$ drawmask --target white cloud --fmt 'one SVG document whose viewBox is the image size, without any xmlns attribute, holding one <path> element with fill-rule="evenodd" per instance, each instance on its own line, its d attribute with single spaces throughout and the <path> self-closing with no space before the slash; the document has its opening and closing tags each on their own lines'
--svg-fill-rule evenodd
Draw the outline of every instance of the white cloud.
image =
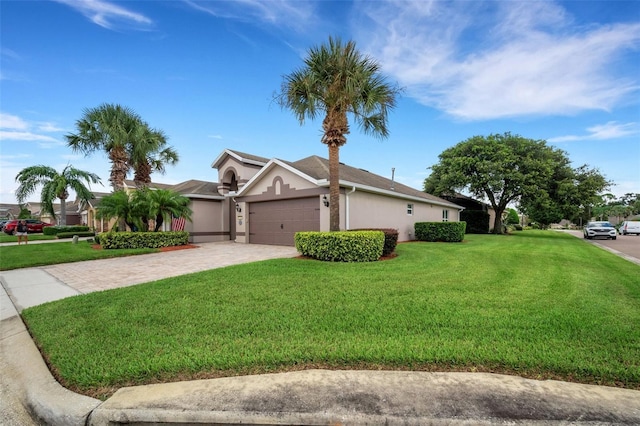
<svg viewBox="0 0 640 426">
<path fill-rule="evenodd" d="M 182 0 L 188 5 L 197 10 L 219 18 L 223 18 L 232 19 L 245 22 L 252 21 L 257 21 L 266 23 L 275 26 L 284 26 L 303 31 L 314 17 L 314 13 L 315 7 L 313 2 L 307 2 L 288 0 L 271 0 L 267 2 L 260 0 L 240 0 L 232 2 L 223 2 L 203 0 Z"/>
<path fill-rule="evenodd" d="M 586 129 L 588 133 L 584 135 L 570 135 L 554 137 L 547 140 L 547 141 L 552 143 L 576 141 L 581 140 L 606 140 L 619 138 L 629 136 L 636 134 L 640 134 L 640 127 L 639 123 L 618 123 L 614 121 L 610 121 L 605 124 L 592 126 Z"/>
<path fill-rule="evenodd" d="M 0 129 L 24 130 L 28 128 L 28 124 L 18 116 L 13 115 L 0 112 Z"/>
<path fill-rule="evenodd" d="M 610 110 L 636 93 L 640 88 L 637 75 L 631 70 L 626 74 L 619 61 L 628 50 L 640 45 L 640 23 L 577 28 L 564 9 L 551 2 L 432 2 L 361 2 L 361 10 L 374 24 L 359 32 L 359 38 L 366 41 L 366 49 L 382 64 L 384 71 L 406 88 L 406 93 L 425 105 L 437 108 L 459 118 L 473 120 L 536 115 L 569 115 L 585 110 Z"/>
<path fill-rule="evenodd" d="M 71 7 L 79 12 L 96 24 L 107 29 L 115 29 L 117 24 L 133 25 L 140 28 L 147 28 L 153 25 L 153 21 L 145 16 L 141 14 L 131 11 L 116 4 L 101 0 L 54 0 Z"/>
</svg>

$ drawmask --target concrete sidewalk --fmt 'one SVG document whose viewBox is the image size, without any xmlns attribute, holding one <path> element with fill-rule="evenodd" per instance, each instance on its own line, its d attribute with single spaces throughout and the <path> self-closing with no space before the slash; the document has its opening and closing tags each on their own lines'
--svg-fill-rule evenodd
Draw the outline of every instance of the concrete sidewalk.
<svg viewBox="0 0 640 426">
<path fill-rule="evenodd" d="M 539 381 L 510 376 L 479 373 L 437 373 L 394 371 L 343 371 L 311 370 L 287 373 L 223 378 L 122 388 L 104 402 L 68 391 L 54 380 L 18 315 L 22 309 L 49 301 L 84 293 L 135 284 L 196 271 L 269 258 L 297 256 L 294 248 L 226 243 L 213 243 L 186 250 L 123 258 L 94 261 L 2 272 L 0 276 L 3 288 L 0 292 L 2 379 L 37 421 L 49 425 L 180 424 L 220 424 L 287 425 L 350 424 L 356 425 L 493 424 L 577 425 L 640 424 L 640 391 L 553 381 Z"/>
</svg>

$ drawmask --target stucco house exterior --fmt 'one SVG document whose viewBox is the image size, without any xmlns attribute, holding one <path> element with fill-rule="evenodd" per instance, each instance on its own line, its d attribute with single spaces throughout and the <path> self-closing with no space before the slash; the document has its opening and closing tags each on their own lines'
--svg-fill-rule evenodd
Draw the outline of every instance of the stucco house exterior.
<svg viewBox="0 0 640 426">
<path fill-rule="evenodd" d="M 329 231 L 329 160 L 316 156 L 312 156 L 293 162 L 276 159 L 269 159 L 226 149 L 212 162 L 212 167 L 218 170 L 218 193 L 223 196 L 220 215 L 223 239 L 230 239 L 237 242 L 282 245 L 293 245 L 295 233 L 301 231 Z M 414 222 L 437 221 L 459 221 L 459 214 L 463 208 L 453 203 L 364 170 L 340 164 L 340 228 L 345 230 L 364 228 L 397 228 L 399 233 L 398 241 L 413 240 Z"/>
<path fill-rule="evenodd" d="M 294 245 L 294 234 L 299 231 L 329 231 L 329 160 L 316 156 L 312 156 L 293 162 L 262 157 L 225 148 L 210 166 L 217 171 L 218 182 L 191 180 L 174 185 L 152 183 L 148 187 L 173 190 L 191 199 L 192 220 L 186 222 L 184 230 L 189 232 L 191 243 L 231 241 L 251 244 Z M 459 221 L 461 206 L 364 170 L 340 164 L 340 228 L 344 230 L 366 228 L 393 228 L 399 231 L 398 241 L 413 240 L 414 222 L 435 221 Z M 110 224 L 95 219 L 95 207 L 103 194 L 95 194 L 97 198 L 82 205 L 81 212 L 84 221 L 99 232 L 108 231 Z M 125 181 L 125 189 L 135 190 L 134 181 Z M 171 230 L 171 221 L 165 221 L 163 230 Z"/>
</svg>

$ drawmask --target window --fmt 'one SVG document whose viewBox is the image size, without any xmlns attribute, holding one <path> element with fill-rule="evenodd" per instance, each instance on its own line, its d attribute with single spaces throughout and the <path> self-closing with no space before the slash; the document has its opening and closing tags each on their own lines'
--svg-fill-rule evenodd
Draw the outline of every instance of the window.
<svg viewBox="0 0 640 426">
<path fill-rule="evenodd" d="M 414 208 L 413 204 L 407 204 L 407 215 L 413 215 L 413 206 Z"/>
<path fill-rule="evenodd" d="M 443 209 L 442 220 L 444 222 L 448 222 L 449 218 L 448 219 L 449 213 L 448 215 L 449 211 L 445 209 L 444 211 Z"/>
</svg>

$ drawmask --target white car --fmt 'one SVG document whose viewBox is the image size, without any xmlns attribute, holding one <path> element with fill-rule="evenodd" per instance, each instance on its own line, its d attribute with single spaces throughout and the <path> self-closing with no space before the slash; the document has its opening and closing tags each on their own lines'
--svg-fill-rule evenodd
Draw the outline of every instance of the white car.
<svg viewBox="0 0 640 426">
<path fill-rule="evenodd" d="M 640 235 L 640 221 L 623 221 L 619 228 L 619 231 L 621 235 L 626 235 L 631 234 Z"/>
<path fill-rule="evenodd" d="M 585 239 L 590 239 L 598 237 L 611 238 L 612 240 L 616 240 L 617 234 L 615 227 L 611 223 L 604 221 L 597 221 L 595 222 L 590 222 L 585 226 L 583 230 L 583 234 Z"/>
</svg>

